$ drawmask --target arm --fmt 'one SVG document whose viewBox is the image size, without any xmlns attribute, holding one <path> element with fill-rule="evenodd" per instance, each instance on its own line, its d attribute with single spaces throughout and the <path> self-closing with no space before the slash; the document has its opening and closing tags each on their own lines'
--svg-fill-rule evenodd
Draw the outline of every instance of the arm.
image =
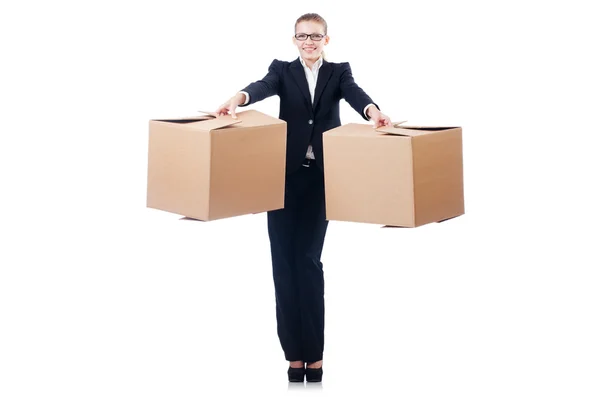
<svg viewBox="0 0 600 397">
<path fill-rule="evenodd" d="M 366 120 L 369 120 L 368 112 L 371 110 L 371 105 L 379 109 L 378 105 L 374 103 L 370 97 L 355 83 L 349 63 L 342 63 L 341 66 L 343 69 L 341 75 L 340 85 L 342 96 L 350 105 L 354 109 Z"/>
<path fill-rule="evenodd" d="M 267 75 L 262 79 L 250 84 L 241 91 L 240 92 L 244 98 L 244 102 L 238 106 L 246 106 L 277 94 L 279 89 L 279 81 L 283 64 L 283 63 L 274 59 L 269 68 Z"/>
</svg>

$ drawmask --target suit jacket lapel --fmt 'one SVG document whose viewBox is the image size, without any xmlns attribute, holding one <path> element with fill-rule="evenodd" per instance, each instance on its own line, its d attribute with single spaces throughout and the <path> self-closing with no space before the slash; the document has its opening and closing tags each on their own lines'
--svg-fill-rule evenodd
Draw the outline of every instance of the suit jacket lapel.
<svg viewBox="0 0 600 397">
<path fill-rule="evenodd" d="M 330 63 L 323 60 L 323 64 L 321 66 L 319 70 L 317 82 L 315 90 L 315 94 L 313 106 L 313 109 L 316 109 L 320 98 L 327 84 L 331 77 L 333 68 Z"/>
<path fill-rule="evenodd" d="M 311 106 L 312 108 L 311 102 L 311 98 L 309 89 L 308 84 L 304 70 L 301 63 L 300 63 L 299 59 L 297 59 L 291 63 L 291 70 L 295 81 L 303 95 L 310 110 Z"/>
</svg>

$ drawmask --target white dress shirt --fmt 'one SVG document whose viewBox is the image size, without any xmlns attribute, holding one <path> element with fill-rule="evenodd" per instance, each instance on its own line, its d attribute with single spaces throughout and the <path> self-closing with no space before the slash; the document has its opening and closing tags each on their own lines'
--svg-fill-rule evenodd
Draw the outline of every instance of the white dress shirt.
<svg viewBox="0 0 600 397">
<path fill-rule="evenodd" d="M 321 57 L 313 64 L 312 68 L 309 68 L 303 59 L 300 56 L 299 59 L 303 67 L 307 81 L 311 98 L 311 103 L 314 103 L 314 98 L 316 86 L 318 78 L 319 71 L 323 63 L 323 58 Z M 309 144 L 306 155 L 306 158 L 314 160 L 315 158 L 312 147 L 313 146 Z M 249 94 L 244 91 L 240 91 L 245 95 L 246 99 L 243 105 L 246 105 L 249 101 Z M 367 118 L 369 118 L 366 112 L 369 107 L 375 105 L 371 103 L 366 106 L 363 110 L 363 112 Z"/>
</svg>

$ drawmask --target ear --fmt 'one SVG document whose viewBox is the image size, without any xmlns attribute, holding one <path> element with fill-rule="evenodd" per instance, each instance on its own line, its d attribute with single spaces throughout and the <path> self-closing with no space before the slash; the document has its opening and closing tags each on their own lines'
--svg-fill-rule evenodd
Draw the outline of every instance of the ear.
<svg viewBox="0 0 600 397">
<path fill-rule="evenodd" d="M 327 34 L 325 37 L 325 40 L 324 45 L 327 45 L 329 42 L 330 38 Z"/>
</svg>

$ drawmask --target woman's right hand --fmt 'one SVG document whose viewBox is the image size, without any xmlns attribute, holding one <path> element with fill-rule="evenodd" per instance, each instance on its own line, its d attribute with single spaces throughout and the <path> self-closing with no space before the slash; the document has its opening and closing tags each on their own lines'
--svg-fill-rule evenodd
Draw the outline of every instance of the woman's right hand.
<svg viewBox="0 0 600 397">
<path fill-rule="evenodd" d="M 236 119 L 237 117 L 235 111 L 239 105 L 244 103 L 246 99 L 244 94 L 238 93 L 232 97 L 221 105 L 215 112 L 217 116 L 226 115 L 229 113 L 231 114 L 232 118 Z"/>
</svg>

